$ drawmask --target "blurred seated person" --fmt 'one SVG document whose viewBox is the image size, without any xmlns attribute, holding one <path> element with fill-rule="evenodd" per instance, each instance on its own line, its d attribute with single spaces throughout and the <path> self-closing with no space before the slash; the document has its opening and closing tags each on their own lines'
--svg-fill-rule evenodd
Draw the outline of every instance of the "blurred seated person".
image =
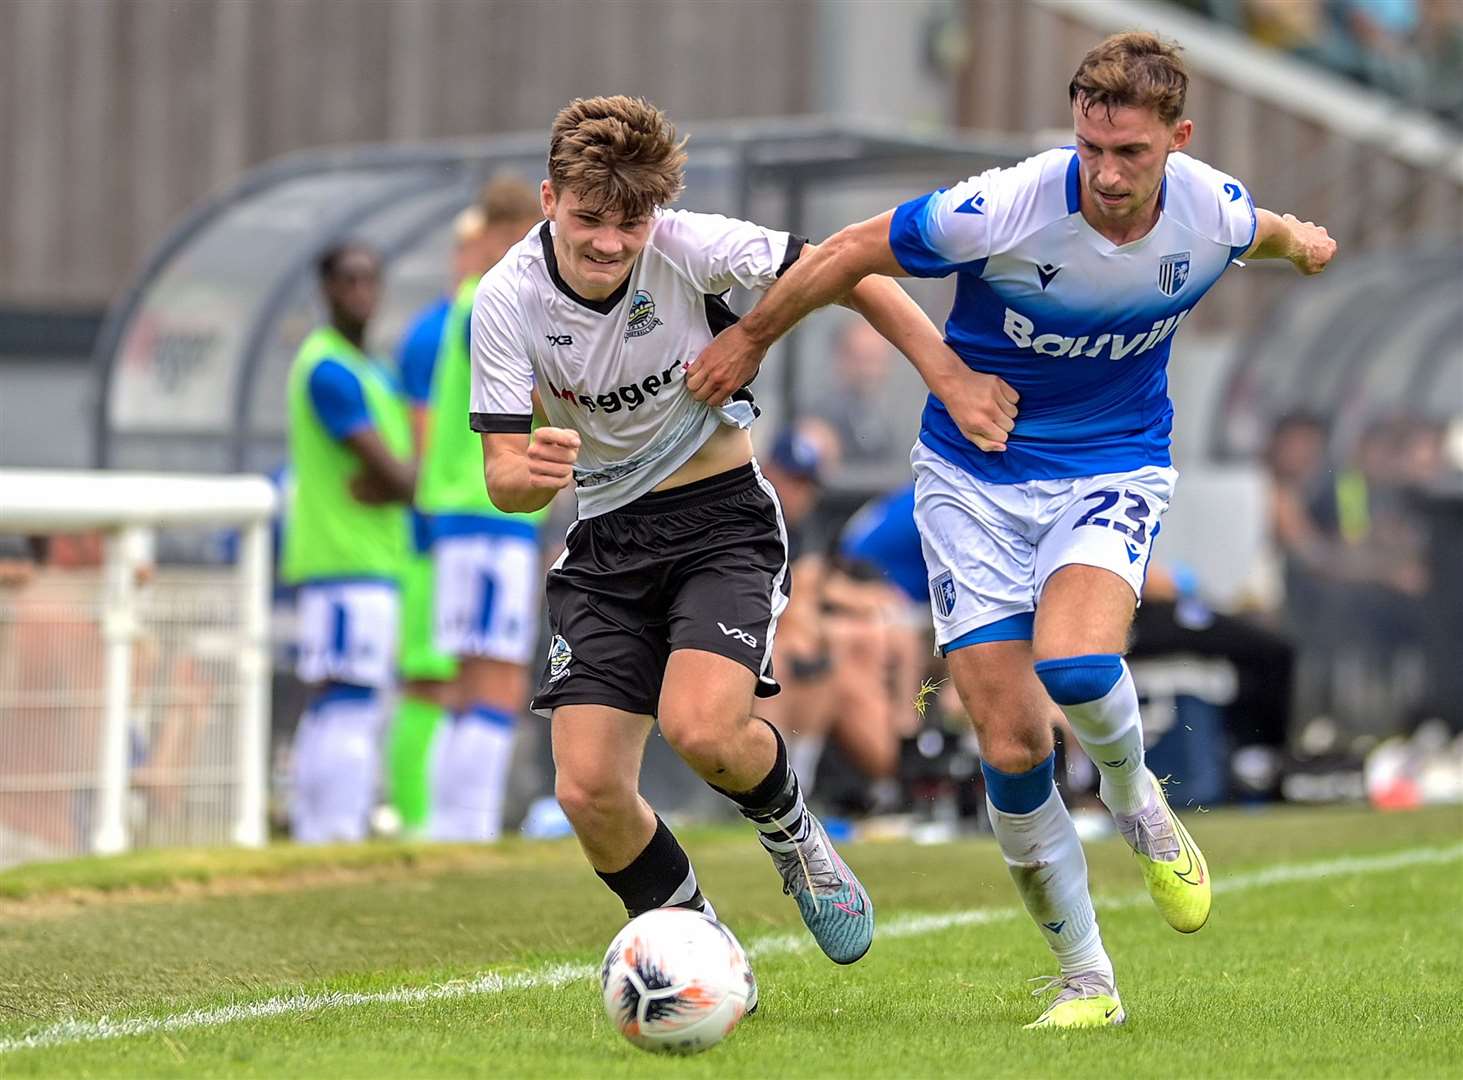
<svg viewBox="0 0 1463 1080">
<path fill-rule="evenodd" d="M 759 702 L 764 716 L 778 726 L 788 744 L 791 763 L 806 791 L 812 786 L 827 739 L 834 738 L 850 763 L 870 781 L 892 778 L 897 766 L 902 711 L 898 706 L 893 673 L 899 663 L 900 643 L 888 633 L 894 593 L 877 576 L 852 571 L 808 544 L 806 530 L 817 504 L 821 480 L 835 445 L 822 425 L 805 421 L 782 433 L 762 463 L 762 470 L 779 494 L 788 533 L 794 586 L 790 600 L 777 625 L 773 667 L 783 688 L 779 696 Z"/>
<path fill-rule="evenodd" d="M 843 460 L 850 464 L 885 463 L 905 458 L 912 441 L 905 420 L 888 408 L 891 373 L 899 357 L 889 342 L 860 317 L 846 322 L 833 337 L 832 376 L 813 405 L 814 415 L 830 426 L 840 442 Z"/>
<path fill-rule="evenodd" d="M 0 847 L 24 846 L 24 858 L 86 850 L 95 830 L 106 681 L 105 613 L 100 604 L 107 539 L 100 530 L 28 537 L 28 556 L 7 558 L 8 570 L 0 586 L 0 685 L 14 697 L 0 700 L 0 781 L 11 780 L 9 794 L 0 793 Z M 195 746 L 206 723 L 214 695 L 209 678 L 182 635 L 162 633 L 156 621 L 143 621 L 132 640 L 132 700 L 129 715 L 129 783 L 148 808 L 141 825 L 165 822 L 183 810 L 189 779 L 184 770 L 196 760 Z M 135 575 L 139 610 L 148 611 L 147 589 L 155 577 L 150 559 L 138 552 Z"/>
<path fill-rule="evenodd" d="M 1334 482 L 1319 491 L 1312 504 L 1312 512 L 1324 538 L 1324 560 L 1317 569 L 1330 582 L 1332 595 L 1322 609 L 1342 630 L 1348 641 L 1360 641 L 1387 655 L 1420 642 L 1422 635 L 1419 600 L 1427 593 L 1426 529 L 1410 493 L 1417 480 L 1417 465 L 1410 461 L 1413 421 L 1399 418 L 1374 422 L 1363 432 L 1345 466 L 1334 475 Z"/>
<path fill-rule="evenodd" d="M 1134 629 L 1134 643 L 1129 655 L 1134 658 L 1179 653 L 1224 658 L 1232 663 L 1238 675 L 1238 693 L 1226 721 L 1235 747 L 1262 746 L 1278 751 L 1286 744 L 1294 653 L 1288 639 L 1248 620 L 1212 612 L 1200 599 L 1192 584 L 1156 565 L 1150 567 Z M 839 548 L 842 558 L 873 567 L 899 592 L 905 604 L 903 624 L 914 647 L 913 685 L 925 674 L 919 663 L 920 643 L 928 653 L 929 601 L 927 573 L 913 513 L 914 491 L 911 485 L 870 502 L 853 516 L 843 530 Z M 1065 745 L 1076 747 L 1075 740 L 1065 739 Z"/>
<path fill-rule="evenodd" d="M 1150 564 L 1141 602 L 1135 617 L 1128 657 L 1135 660 L 1177 654 L 1228 660 L 1237 676 L 1236 697 L 1227 708 L 1225 726 L 1234 750 L 1260 746 L 1280 753 L 1286 746 L 1296 649 L 1288 638 L 1248 618 L 1213 611 L 1200 596 L 1191 571 Z"/>
</svg>

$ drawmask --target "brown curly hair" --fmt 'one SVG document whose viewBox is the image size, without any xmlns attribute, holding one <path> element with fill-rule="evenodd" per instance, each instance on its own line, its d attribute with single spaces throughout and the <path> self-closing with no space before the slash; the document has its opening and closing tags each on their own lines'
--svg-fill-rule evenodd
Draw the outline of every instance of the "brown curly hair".
<svg viewBox="0 0 1463 1080">
<path fill-rule="evenodd" d="M 1127 107 L 1152 109 L 1165 124 L 1174 125 L 1183 115 L 1189 78 L 1180 56 L 1181 48 L 1149 32 L 1128 32 L 1111 36 L 1085 54 L 1069 85 L 1069 99 L 1080 106 L 1085 116 L 1094 106 L 1103 108 L 1110 114 L 1113 109 Z"/>
<path fill-rule="evenodd" d="M 627 222 L 648 217 L 656 208 L 670 204 L 681 194 L 684 186 L 685 138 L 678 140 L 675 128 L 658 108 L 643 99 L 618 95 L 574 100 L 558 112 L 551 127 L 548 175 L 555 191 L 572 190 L 594 213 L 621 213 Z"/>
</svg>

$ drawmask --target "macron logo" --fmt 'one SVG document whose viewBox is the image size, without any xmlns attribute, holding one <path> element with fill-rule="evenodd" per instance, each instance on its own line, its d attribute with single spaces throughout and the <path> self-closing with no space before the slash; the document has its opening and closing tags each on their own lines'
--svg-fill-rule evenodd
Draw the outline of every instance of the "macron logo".
<svg viewBox="0 0 1463 1080">
<path fill-rule="evenodd" d="M 758 642 L 756 637 L 748 634 L 739 628 L 728 628 L 725 624 L 718 621 L 717 625 L 725 636 L 733 637 L 749 647 L 754 649 L 758 647 Z"/>
<path fill-rule="evenodd" d="M 984 215 L 983 206 L 985 201 L 982 193 L 978 193 L 956 208 L 954 213 L 959 214 L 965 214 Z"/>
</svg>

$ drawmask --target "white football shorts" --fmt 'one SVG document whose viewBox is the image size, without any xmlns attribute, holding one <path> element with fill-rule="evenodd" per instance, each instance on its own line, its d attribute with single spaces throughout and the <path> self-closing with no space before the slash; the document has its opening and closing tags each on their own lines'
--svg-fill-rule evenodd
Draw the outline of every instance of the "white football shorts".
<svg viewBox="0 0 1463 1080">
<path fill-rule="evenodd" d="M 455 657 L 478 657 L 526 665 L 535 654 L 543 574 L 537 542 L 519 535 L 465 534 L 438 537 L 432 551 L 436 569 L 436 648 Z"/>
<path fill-rule="evenodd" d="M 378 688 L 389 687 L 394 683 L 397 661 L 400 602 L 397 586 L 386 581 L 322 581 L 302 583 L 297 592 L 297 637 L 299 648 L 297 675 L 306 685 L 333 682 Z"/>
<path fill-rule="evenodd" d="M 1035 480 L 1014 484 L 993 484 L 980 481 L 919 442 L 911 454 L 916 489 L 915 514 L 928 573 L 937 644 L 943 646 L 968 633 L 1011 616 L 1032 612 L 1048 578 L 1063 565 L 1095 565 L 1123 577 L 1139 598 L 1161 517 L 1168 507 L 1178 471 L 1171 467 L 1151 466 L 1132 471 L 1087 477 Z"/>
</svg>

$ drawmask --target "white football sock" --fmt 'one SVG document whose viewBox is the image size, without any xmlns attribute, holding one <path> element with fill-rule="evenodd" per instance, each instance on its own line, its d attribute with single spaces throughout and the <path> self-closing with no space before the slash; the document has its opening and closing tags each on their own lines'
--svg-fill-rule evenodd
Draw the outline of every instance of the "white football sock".
<svg viewBox="0 0 1463 1080">
<path fill-rule="evenodd" d="M 505 714 L 495 712 L 490 720 L 478 711 L 455 716 L 441 741 L 440 752 L 434 753 L 434 803 L 427 833 L 432 839 L 481 842 L 496 840 L 501 835 L 504 801 L 516 731 Z"/>
<path fill-rule="evenodd" d="M 826 736 L 822 734 L 792 734 L 785 737 L 789 765 L 797 776 L 804 796 L 812 792 L 819 763 L 826 744 Z"/>
<path fill-rule="evenodd" d="M 999 846 L 1027 910 L 1037 924 L 1065 974 L 1097 970 L 1112 978 L 1112 965 L 1104 949 L 1088 887 L 1086 863 L 1078 836 L 1059 793 L 1054 789 L 1045 803 L 1028 814 L 1007 814 L 986 801 Z"/>
<path fill-rule="evenodd" d="M 1153 799 L 1153 788 L 1147 777 L 1138 697 L 1130 670 L 1124 660 L 1120 678 L 1103 697 L 1093 701 L 1060 706 L 1078 740 L 1101 774 L 1099 793 L 1102 800 L 1112 813 L 1131 814 L 1141 810 Z"/>
<path fill-rule="evenodd" d="M 301 719 L 293 745 L 293 788 L 290 809 L 292 838 L 301 843 L 357 842 L 366 836 L 370 811 L 377 791 L 380 753 L 379 741 L 384 714 L 379 694 L 367 698 L 329 699 L 312 706 Z"/>
</svg>

